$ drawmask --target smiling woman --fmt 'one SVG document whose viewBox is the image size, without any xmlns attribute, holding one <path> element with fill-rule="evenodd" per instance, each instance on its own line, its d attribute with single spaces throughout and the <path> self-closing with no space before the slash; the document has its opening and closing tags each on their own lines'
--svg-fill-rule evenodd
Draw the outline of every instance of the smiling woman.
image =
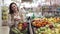
<svg viewBox="0 0 60 34">
<path fill-rule="evenodd" d="M 19 13 L 19 10 L 16 3 L 13 2 L 10 4 L 10 6 L 9 6 L 9 16 L 8 16 L 8 21 L 10 21 L 10 24 L 9 24 L 11 26 L 16 24 L 16 21 L 20 21 L 20 13 Z M 9 22 L 8 23 L 9 23 Z"/>
<path fill-rule="evenodd" d="M 18 23 L 19 23 L 21 18 L 20 17 L 20 13 L 18 7 L 16 3 L 12 2 L 9 6 L 9 11 L 8 20 L 8 24 L 10 27 L 10 34 L 12 34 L 11 30 L 12 30 L 13 27 L 17 27 Z"/>
</svg>

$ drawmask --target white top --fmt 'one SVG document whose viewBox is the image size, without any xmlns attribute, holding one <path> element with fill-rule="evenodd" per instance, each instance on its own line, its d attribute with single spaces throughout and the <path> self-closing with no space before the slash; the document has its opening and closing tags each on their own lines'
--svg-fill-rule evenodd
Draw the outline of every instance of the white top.
<svg viewBox="0 0 60 34">
<path fill-rule="evenodd" d="M 14 24 L 18 24 L 18 23 L 20 20 L 21 19 L 19 13 L 15 15 L 10 15 L 9 13 L 8 18 L 8 24 L 10 27 Z M 12 17 L 11 18 L 11 16 L 12 16 Z M 16 20 L 15 21 L 15 19 L 16 19 Z"/>
<path fill-rule="evenodd" d="M 14 14 L 14 19 L 19 19 L 20 20 L 21 19 L 19 15 L 19 14 L 15 15 Z"/>
</svg>

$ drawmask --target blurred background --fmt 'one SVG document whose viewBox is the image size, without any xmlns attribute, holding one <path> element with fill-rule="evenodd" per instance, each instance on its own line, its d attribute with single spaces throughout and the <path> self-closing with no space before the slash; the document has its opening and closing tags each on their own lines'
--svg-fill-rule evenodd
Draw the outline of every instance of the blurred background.
<svg viewBox="0 0 60 34">
<path fill-rule="evenodd" d="M 6 30 L 6 32 L 8 31 L 8 34 L 9 34 L 9 26 L 8 26 L 8 22 L 7 21 L 8 21 L 9 5 L 10 5 L 10 3 L 15 2 L 18 6 L 20 11 L 23 11 L 21 12 L 23 16 L 23 21 L 26 22 L 27 20 L 26 21 L 27 17 L 33 17 L 35 15 L 35 18 L 38 18 L 41 17 L 42 18 L 42 17 L 51 17 L 52 16 L 52 17 L 55 17 L 55 16 L 60 16 L 60 0 L 0 0 L 0 31 L 1 33 L 0 34 L 2 33 L 3 34 L 2 32 L 5 30 Z M 35 14 L 33 15 L 33 14 Z M 5 28 L 7 28 L 5 29 Z M 4 29 L 4 30 L 3 29 Z M 7 34 L 7 33 L 6 33 Z"/>
</svg>

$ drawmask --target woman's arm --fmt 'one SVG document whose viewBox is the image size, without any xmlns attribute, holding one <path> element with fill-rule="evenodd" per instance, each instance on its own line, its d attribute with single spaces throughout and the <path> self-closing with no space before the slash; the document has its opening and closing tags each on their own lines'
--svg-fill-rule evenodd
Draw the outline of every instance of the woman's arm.
<svg viewBox="0 0 60 34">
<path fill-rule="evenodd" d="M 22 21 L 23 21 L 23 18 L 22 11 L 19 11 L 19 15 Z"/>
<path fill-rule="evenodd" d="M 14 23 L 13 16 L 9 14 L 8 17 L 8 26 L 11 27 Z"/>
</svg>

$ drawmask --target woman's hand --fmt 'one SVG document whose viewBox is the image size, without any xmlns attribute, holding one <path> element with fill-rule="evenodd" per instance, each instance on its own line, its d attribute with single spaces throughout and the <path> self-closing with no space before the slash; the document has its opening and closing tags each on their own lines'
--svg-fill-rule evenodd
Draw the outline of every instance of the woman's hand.
<svg viewBox="0 0 60 34">
<path fill-rule="evenodd" d="M 20 21 L 20 16 L 14 16 L 14 20 L 18 21 L 19 19 Z"/>
<path fill-rule="evenodd" d="M 16 21 L 21 20 L 18 18 L 13 19 Z"/>
</svg>

